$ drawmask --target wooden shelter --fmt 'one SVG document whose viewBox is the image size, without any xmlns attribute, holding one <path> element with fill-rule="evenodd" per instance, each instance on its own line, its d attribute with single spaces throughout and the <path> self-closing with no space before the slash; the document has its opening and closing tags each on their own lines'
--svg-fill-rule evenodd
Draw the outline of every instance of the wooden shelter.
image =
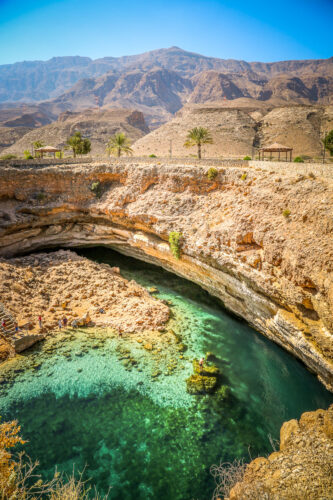
<svg viewBox="0 0 333 500">
<path fill-rule="evenodd" d="M 57 152 L 61 152 L 61 149 L 50 146 L 43 146 L 43 147 L 35 149 L 35 153 L 37 152 L 41 154 L 41 158 L 43 158 L 44 153 L 53 153 L 55 159 L 55 153 Z"/>
<path fill-rule="evenodd" d="M 259 160 L 264 160 L 265 158 L 265 152 L 271 153 L 270 154 L 270 159 L 272 159 L 272 153 L 278 152 L 278 160 L 280 161 L 281 157 L 281 153 L 285 153 L 285 161 L 288 161 L 288 155 L 289 157 L 289 161 L 292 161 L 292 154 L 293 148 L 276 143 L 274 143 L 269 146 L 260 148 L 259 151 Z"/>
</svg>

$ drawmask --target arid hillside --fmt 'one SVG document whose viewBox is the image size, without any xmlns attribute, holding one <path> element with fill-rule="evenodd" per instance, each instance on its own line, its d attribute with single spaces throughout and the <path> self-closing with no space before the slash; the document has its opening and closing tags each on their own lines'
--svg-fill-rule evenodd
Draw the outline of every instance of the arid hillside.
<svg viewBox="0 0 333 500">
<path fill-rule="evenodd" d="M 288 61 L 269 63 L 251 62 L 213 58 L 185 51 L 177 47 L 165 48 L 137 55 L 117 58 L 107 57 L 93 61 L 89 58 L 81 57 L 57 57 L 45 62 L 41 61 L 26 62 L 0 66 L 0 103 L 18 103 L 18 110 L 22 109 L 22 103 L 36 103 L 37 109 L 57 116 L 64 111 L 78 111 L 97 106 L 101 108 L 113 107 L 135 109 L 142 111 L 149 126 L 155 128 L 172 118 L 173 114 L 188 103 L 201 103 L 244 98 L 250 98 L 274 104 L 328 104 L 332 103 L 333 87 L 333 58 L 320 60 Z"/>
<path fill-rule="evenodd" d="M 0 102 L 41 101 L 54 98 L 62 94 L 80 80 L 86 78 L 96 78 L 109 72 L 119 75 L 123 73 L 135 71 L 148 72 L 157 68 L 161 68 L 178 73 L 182 78 L 190 78 L 200 73 L 212 70 L 222 73 L 255 73 L 265 79 L 269 79 L 279 74 L 285 73 L 293 77 L 299 77 L 306 74 L 329 78 L 333 78 L 333 63 L 332 58 L 325 60 L 284 61 L 271 63 L 251 62 L 213 58 L 186 51 L 178 47 L 164 48 L 133 56 L 109 57 L 93 60 L 88 57 L 55 57 L 47 61 L 27 61 L 4 65 L 0 66 Z"/>
<path fill-rule="evenodd" d="M 211 131 L 214 143 L 203 146 L 203 156 L 208 158 L 219 157 L 233 157 L 240 158 L 246 155 L 255 156 L 258 147 L 265 146 L 277 142 L 294 148 L 293 155 L 307 155 L 313 157 L 320 156 L 322 151 L 321 138 L 324 130 L 329 130 L 333 128 L 333 106 L 312 106 L 300 105 L 273 107 L 268 104 L 248 99 L 240 99 L 226 103 L 194 104 L 188 105 L 178 112 L 172 120 L 139 140 L 134 145 L 135 155 L 146 155 L 169 156 L 171 147 L 173 156 L 181 157 L 195 155 L 197 151 L 195 147 L 188 149 L 184 147 L 187 131 L 193 127 L 200 126 L 207 128 Z"/>
<path fill-rule="evenodd" d="M 65 146 L 67 138 L 72 135 L 75 131 L 80 131 L 83 136 L 90 139 L 92 147 L 91 153 L 94 155 L 105 155 L 105 148 L 110 136 L 118 132 L 124 132 L 133 142 L 149 132 L 143 116 L 141 112 L 125 109 L 111 109 L 109 110 L 87 110 L 81 113 L 77 112 L 65 112 L 60 115 L 57 121 L 43 127 L 31 130 L 18 140 L 15 144 L 3 151 L 5 153 L 11 153 L 19 155 L 26 149 L 31 150 L 32 143 L 37 140 L 50 145 L 61 147 Z"/>
</svg>

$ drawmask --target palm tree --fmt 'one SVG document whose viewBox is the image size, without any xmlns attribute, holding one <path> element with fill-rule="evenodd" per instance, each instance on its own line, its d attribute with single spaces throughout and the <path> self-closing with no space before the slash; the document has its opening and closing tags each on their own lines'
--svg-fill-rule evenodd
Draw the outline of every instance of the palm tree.
<svg viewBox="0 0 333 500">
<path fill-rule="evenodd" d="M 120 132 L 121 133 L 117 133 L 109 139 L 106 149 L 109 153 L 109 155 L 114 154 L 118 157 L 120 157 L 122 153 L 124 153 L 130 155 L 134 152 L 133 151 L 130 146 L 131 144 L 130 140 L 127 137 L 124 133 Z"/>
<path fill-rule="evenodd" d="M 198 159 L 201 159 L 201 148 L 202 144 L 212 144 L 213 140 L 210 134 L 209 130 L 202 127 L 196 127 L 188 131 L 186 143 L 185 141 L 184 146 L 187 147 L 191 147 L 197 145 L 198 151 Z"/>
</svg>

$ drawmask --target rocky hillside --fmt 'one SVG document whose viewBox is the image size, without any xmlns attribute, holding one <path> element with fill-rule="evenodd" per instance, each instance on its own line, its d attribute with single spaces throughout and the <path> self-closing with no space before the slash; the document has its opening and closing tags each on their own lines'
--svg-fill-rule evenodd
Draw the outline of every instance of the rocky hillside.
<svg viewBox="0 0 333 500">
<path fill-rule="evenodd" d="M 154 154 L 158 156 L 169 156 L 171 143 L 173 156 L 180 157 L 196 155 L 197 151 L 195 147 L 188 149 L 184 148 L 187 131 L 196 126 L 206 127 L 211 131 L 214 143 L 203 147 L 203 156 L 210 158 L 217 157 L 232 157 L 241 158 L 246 155 L 253 156 L 258 147 L 265 146 L 277 142 L 294 148 L 293 155 L 308 155 L 312 157 L 320 156 L 322 152 L 321 138 L 324 130 L 329 130 L 333 128 L 333 106 L 306 106 L 302 105 L 273 107 L 268 104 L 248 99 L 238 99 L 228 103 L 196 104 L 188 105 L 178 112 L 173 119 L 136 142 L 134 146 L 135 154 L 140 155 Z"/>
<path fill-rule="evenodd" d="M 208 174 L 208 166 L 193 164 L 162 165 L 126 160 L 106 165 L 102 163 L 75 165 L 1 167 L 0 172 L 0 256 L 8 257 L 42 248 L 105 245 L 124 253 L 156 264 L 197 283 L 221 300 L 227 309 L 242 317 L 257 330 L 301 359 L 327 387 L 333 390 L 333 296 L 332 263 L 333 205 L 332 178 L 316 174 L 316 165 L 311 166 L 309 174 L 301 175 L 293 172 L 292 165 L 264 165 L 260 162 L 225 162 Z M 181 232 L 180 259 L 175 257 L 168 244 L 169 233 Z"/>
<path fill-rule="evenodd" d="M 126 72 L 136 71 L 147 72 L 157 68 L 163 68 L 177 73 L 184 78 L 190 78 L 202 72 L 213 70 L 223 73 L 253 73 L 269 79 L 278 74 L 284 73 L 290 76 L 312 75 L 333 78 L 333 58 L 326 60 L 285 61 L 273 63 L 248 62 L 233 60 L 226 60 L 204 56 L 194 53 L 185 51 L 177 47 L 172 47 L 167 49 L 160 49 L 137 55 L 120 57 L 119 58 L 109 57 L 93 60 L 87 57 L 55 57 L 47 61 L 27 61 L 0 66 L 0 102 L 11 101 L 39 101 L 51 99 L 58 96 L 71 87 L 79 80 L 85 78 L 96 78 L 108 72 L 120 74 Z"/>
<path fill-rule="evenodd" d="M 117 58 L 107 57 L 93 61 L 84 57 L 57 57 L 45 62 L 39 61 L 18 63 L 11 65 L 0 66 L 0 102 L 35 102 L 48 101 L 42 105 L 50 112 L 57 114 L 66 110 L 79 111 L 93 106 L 108 107 L 135 108 L 145 113 L 149 125 L 155 127 L 166 121 L 187 102 L 200 103 L 235 99 L 244 97 L 273 102 L 309 104 L 314 103 L 328 104 L 332 102 L 333 86 L 333 58 L 325 60 L 285 61 L 273 63 L 250 62 L 212 58 L 185 51 L 177 47 L 171 47 L 133 56 L 128 56 Z"/>
<path fill-rule="evenodd" d="M 271 500 L 316 500 L 333 498 L 333 404 L 329 409 L 303 413 L 299 421 L 295 419 L 284 423 L 280 432 L 280 450 L 272 453 L 268 458 L 260 457 L 252 461 L 247 467 L 242 481 L 237 483 L 229 494 L 228 500 L 243 500 L 267 498 Z"/>
<path fill-rule="evenodd" d="M 53 101 L 52 105 L 59 109 L 69 109 L 78 110 L 97 105 L 104 108 L 116 107 L 125 108 L 134 108 L 143 112 L 149 125 L 157 126 L 166 121 L 186 102 L 192 90 L 191 80 L 181 77 L 179 73 L 158 68 L 147 72 L 140 70 L 129 71 L 120 75 L 109 73 L 96 79 L 87 79 L 79 81 L 74 87 Z"/>
<path fill-rule="evenodd" d="M 105 155 L 105 149 L 110 136 L 118 132 L 123 132 L 134 142 L 150 131 L 141 112 L 121 109 L 99 110 L 94 109 L 81 112 L 65 112 L 60 115 L 57 121 L 43 127 L 31 130 L 18 140 L 16 143 L 2 152 L 7 154 L 9 153 L 21 155 L 25 149 L 31 150 L 31 146 L 33 142 L 39 140 L 45 144 L 49 144 L 53 146 L 63 147 L 66 143 L 67 138 L 73 134 L 77 130 L 81 132 L 83 136 L 91 140 L 92 148 L 91 153 L 96 156 L 101 155 Z"/>
<path fill-rule="evenodd" d="M 38 105 L 24 105 L 16 107 L 10 107 L 0 106 L 0 153 L 5 149 L 16 143 L 19 139 L 32 130 L 50 123 L 56 118 L 56 115 L 44 110 L 42 106 Z"/>
</svg>

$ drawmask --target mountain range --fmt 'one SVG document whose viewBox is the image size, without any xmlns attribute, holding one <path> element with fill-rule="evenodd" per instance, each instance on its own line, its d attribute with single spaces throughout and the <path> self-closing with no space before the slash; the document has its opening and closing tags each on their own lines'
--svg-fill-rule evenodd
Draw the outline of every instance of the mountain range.
<svg viewBox="0 0 333 500">
<path fill-rule="evenodd" d="M 166 121 L 186 103 L 201 103 L 242 98 L 250 98 L 279 105 L 294 103 L 301 104 L 328 104 L 333 102 L 333 58 L 318 60 L 286 61 L 267 63 L 226 60 L 204 56 L 183 50 L 177 47 L 147 52 L 143 54 L 116 58 L 109 57 L 93 60 L 86 57 L 56 57 L 46 61 L 32 61 L 0 66 L 0 102 L 4 109 L 4 103 L 43 103 L 43 112 L 56 116 L 65 110 L 80 111 L 89 108 L 125 108 L 136 109 L 143 112 L 150 127 L 155 128 Z"/>
<path fill-rule="evenodd" d="M 269 63 L 217 59 L 185 51 L 175 46 L 132 56 L 109 57 L 93 60 L 87 57 L 56 57 L 46 61 L 29 61 L 0 66 L 0 152 L 22 154 L 23 149 L 30 149 L 32 141 L 39 140 L 62 147 L 68 136 L 77 129 L 92 140 L 92 154 L 105 154 L 105 142 L 115 131 L 124 131 L 136 144 L 134 149 L 137 154 L 168 154 L 171 139 L 175 154 L 186 155 L 183 148 L 184 134 L 193 124 L 210 127 L 214 136 L 215 146 L 211 148 L 210 154 L 219 156 L 249 154 L 253 148 L 275 141 L 295 145 L 295 153 L 316 156 L 321 154 L 323 132 L 333 127 L 333 59 L 284 61 Z"/>
</svg>

